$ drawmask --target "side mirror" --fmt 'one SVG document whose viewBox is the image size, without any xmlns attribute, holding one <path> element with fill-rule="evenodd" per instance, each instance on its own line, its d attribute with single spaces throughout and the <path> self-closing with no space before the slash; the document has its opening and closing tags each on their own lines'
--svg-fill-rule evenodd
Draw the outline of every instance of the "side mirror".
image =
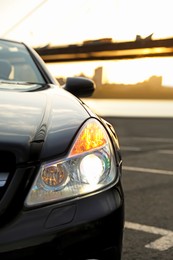
<svg viewBox="0 0 173 260">
<path fill-rule="evenodd" d="M 68 91 L 74 95 L 78 97 L 90 97 L 93 93 L 95 89 L 95 82 L 90 79 L 82 77 L 68 77 L 64 86 L 63 87 L 64 89 Z"/>
</svg>

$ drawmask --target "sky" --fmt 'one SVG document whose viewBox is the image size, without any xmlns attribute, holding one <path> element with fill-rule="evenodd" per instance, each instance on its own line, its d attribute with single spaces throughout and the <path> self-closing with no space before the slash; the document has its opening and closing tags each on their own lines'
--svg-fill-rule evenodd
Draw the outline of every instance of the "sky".
<svg viewBox="0 0 173 260">
<path fill-rule="evenodd" d="M 66 45 L 80 43 L 86 40 L 92 40 L 102 38 L 111 38 L 115 41 L 134 41 L 137 34 L 144 38 L 153 33 L 152 39 L 160 39 L 173 37 L 173 31 L 172 26 L 173 22 L 172 7 L 172 0 L 0 0 L 0 38 L 5 38 L 22 41 L 33 47 L 41 47 L 47 45 Z M 125 79 L 129 82 L 141 81 L 154 74 L 160 75 L 162 69 L 157 61 L 153 64 L 148 65 L 142 64 L 141 74 L 136 72 L 139 64 L 135 59 L 134 61 L 126 62 L 121 61 L 117 62 L 113 61 L 101 63 L 94 62 L 78 64 L 74 63 L 51 65 L 49 67 L 55 76 L 72 76 L 81 72 L 78 67 L 84 68 L 88 76 L 92 76 L 94 69 L 100 65 L 106 66 L 107 70 L 107 77 L 110 82 L 121 82 Z M 172 70 L 165 69 L 164 74 L 164 79 L 170 79 L 172 86 Z M 165 68 L 169 67 L 165 63 Z M 170 68 L 172 68 L 172 62 Z"/>
<path fill-rule="evenodd" d="M 77 43 L 81 43 L 85 40 L 103 38 L 111 38 L 115 41 L 122 41 L 135 40 L 137 34 L 145 37 L 153 33 L 153 38 L 157 39 L 164 38 L 173 37 L 173 33 L 172 26 L 173 22 L 172 7 L 172 0 L 97 0 L 0 0 L 0 37 L 5 38 L 23 41 L 34 47 L 48 45 L 63 45 Z"/>
</svg>

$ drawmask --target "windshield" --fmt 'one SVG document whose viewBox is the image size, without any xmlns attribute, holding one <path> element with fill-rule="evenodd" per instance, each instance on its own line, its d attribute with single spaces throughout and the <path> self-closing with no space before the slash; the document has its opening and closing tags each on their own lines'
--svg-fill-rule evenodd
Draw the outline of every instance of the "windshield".
<svg viewBox="0 0 173 260">
<path fill-rule="evenodd" d="M 6 84 L 7 89 L 7 85 L 11 85 L 11 83 L 16 84 L 15 88 L 19 88 L 20 85 L 28 85 L 33 83 L 38 84 L 42 84 L 46 83 L 40 72 L 38 68 L 34 62 L 31 56 L 26 47 L 22 44 L 14 42 L 2 40 L 0 40 L 0 88 L 4 88 L 3 84 Z M 12 88 L 12 85 L 11 87 L 8 88 Z"/>
</svg>

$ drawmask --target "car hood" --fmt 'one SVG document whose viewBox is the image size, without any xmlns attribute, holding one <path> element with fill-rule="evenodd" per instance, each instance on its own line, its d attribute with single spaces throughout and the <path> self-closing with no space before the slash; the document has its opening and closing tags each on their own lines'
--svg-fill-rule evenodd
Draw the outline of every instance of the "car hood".
<svg viewBox="0 0 173 260">
<path fill-rule="evenodd" d="M 16 157 L 17 163 L 21 163 L 40 159 L 42 160 L 56 156 L 67 152 L 72 141 L 77 131 L 83 122 L 90 116 L 79 100 L 69 93 L 64 90 L 57 88 L 51 88 L 47 90 L 34 92 L 22 92 L 2 91 L 0 97 L 0 150 L 10 151 L 14 153 Z"/>
</svg>

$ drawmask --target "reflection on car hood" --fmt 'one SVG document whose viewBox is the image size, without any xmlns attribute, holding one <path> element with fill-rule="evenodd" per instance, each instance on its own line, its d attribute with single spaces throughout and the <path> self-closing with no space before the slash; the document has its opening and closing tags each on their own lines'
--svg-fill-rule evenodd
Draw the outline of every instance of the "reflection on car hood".
<svg viewBox="0 0 173 260">
<path fill-rule="evenodd" d="M 18 164 L 29 160 L 33 160 L 31 154 L 37 152 L 37 156 L 35 158 L 40 154 L 40 150 L 43 143 L 42 159 L 57 155 L 67 151 L 73 137 L 80 126 L 83 122 L 89 116 L 86 110 L 81 105 L 80 101 L 62 89 L 57 88 L 48 90 L 36 92 L 13 92 L 3 91 L 0 96 L 0 144 L 1 150 L 9 150 L 15 153 Z"/>
</svg>

